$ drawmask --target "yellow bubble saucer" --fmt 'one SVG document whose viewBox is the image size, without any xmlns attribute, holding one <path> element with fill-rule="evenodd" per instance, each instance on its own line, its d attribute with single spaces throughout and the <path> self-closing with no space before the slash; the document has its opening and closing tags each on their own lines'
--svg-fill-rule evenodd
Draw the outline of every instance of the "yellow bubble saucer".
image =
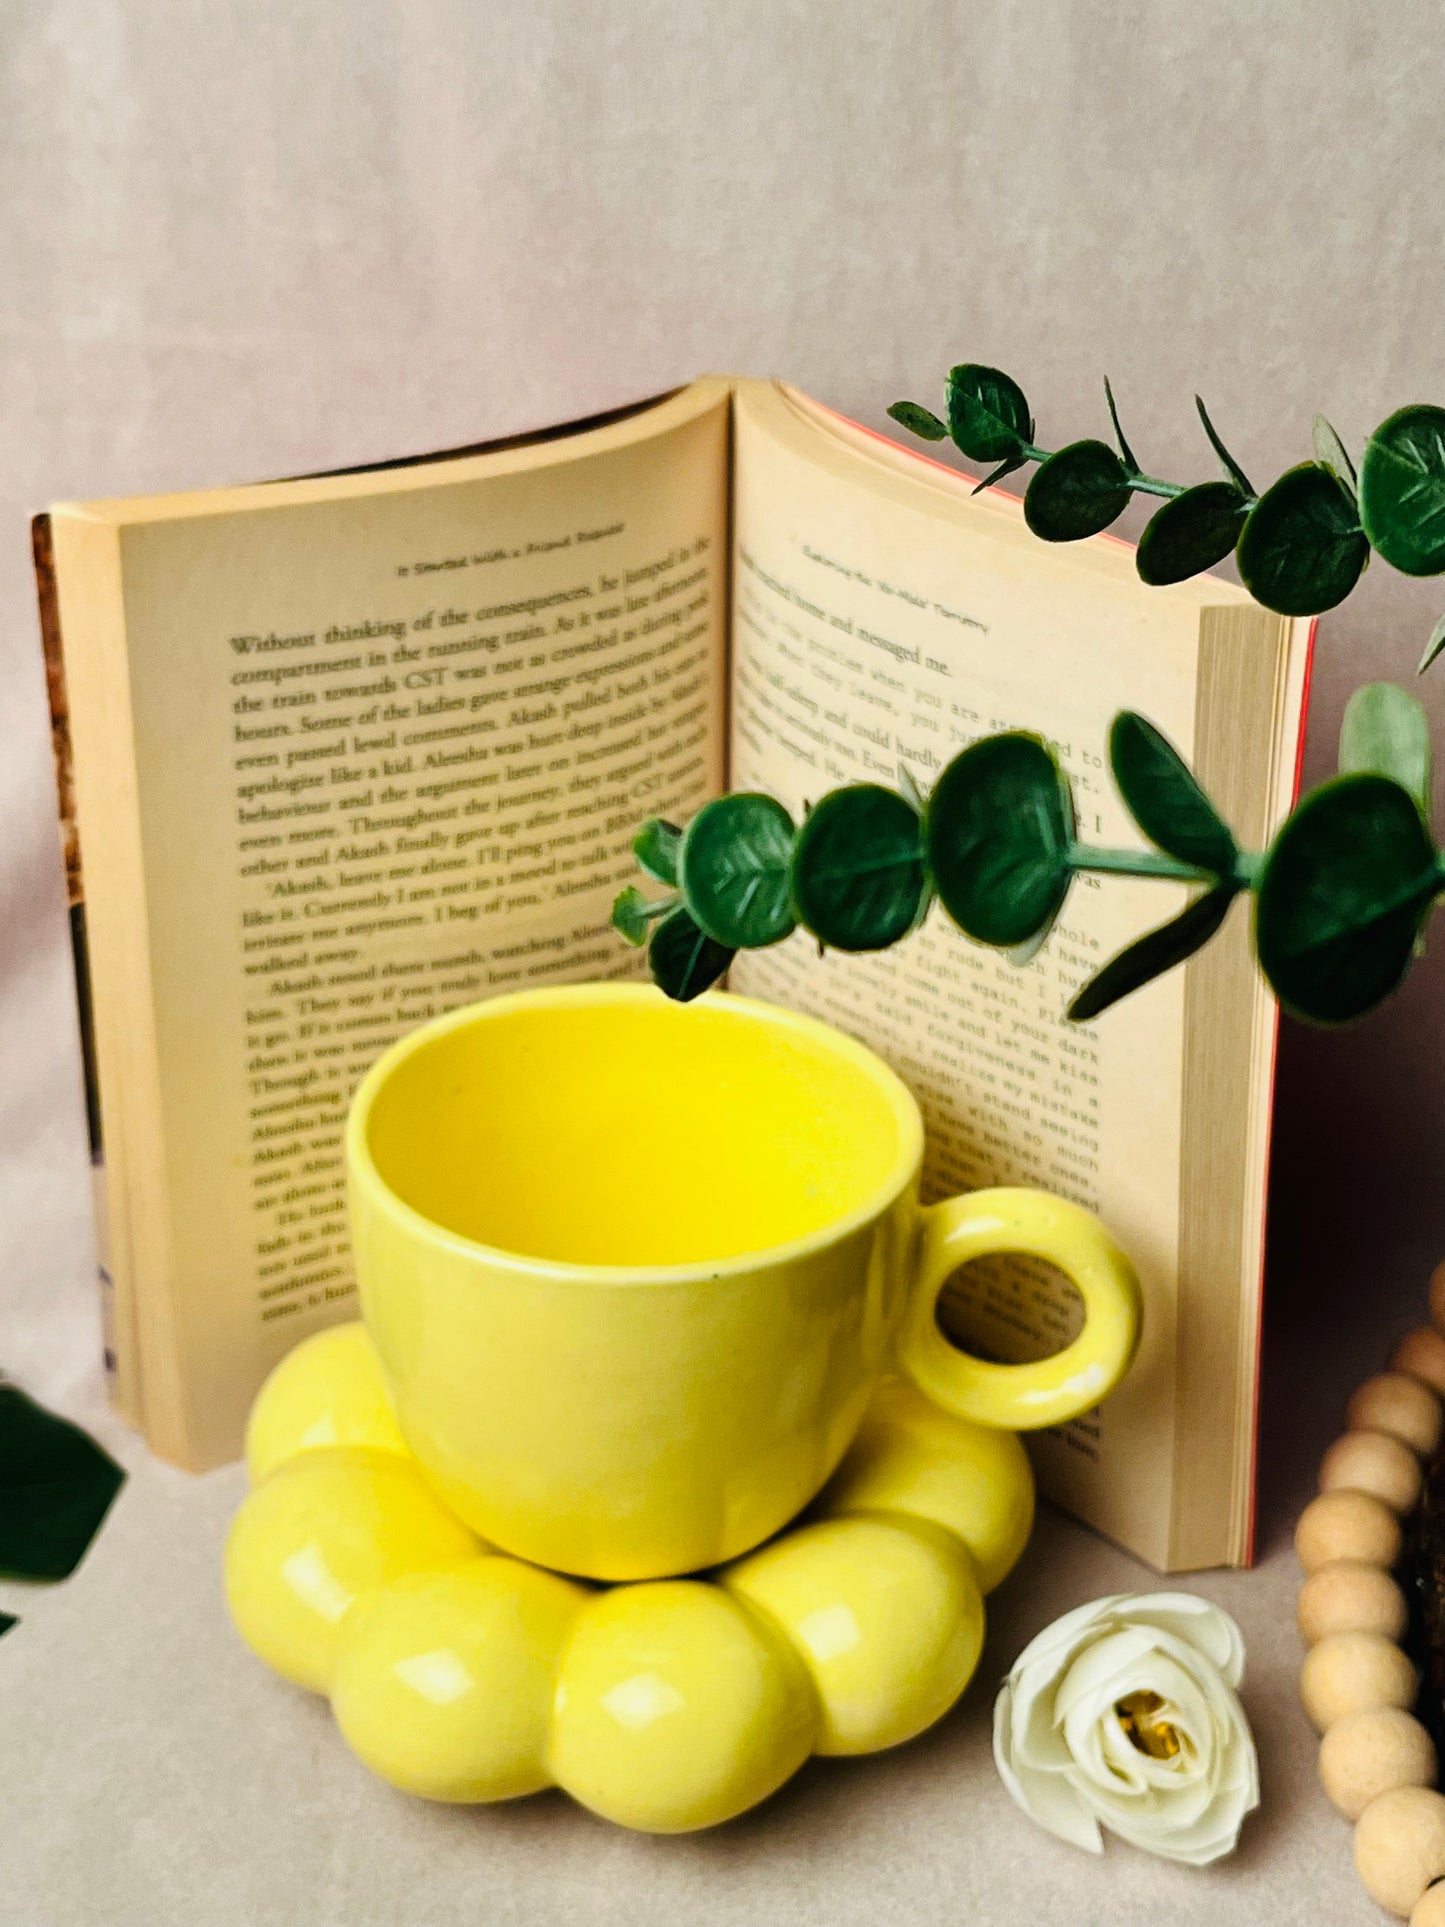
<svg viewBox="0 0 1445 1927">
<path fill-rule="evenodd" d="M 278 1366 L 256 1399 L 246 1441 L 253 1489 L 236 1516 L 226 1550 L 226 1587 L 233 1619 L 252 1650 L 279 1674 L 329 1697 L 344 1738 L 363 1761 L 394 1785 L 432 1800 L 488 1803 L 559 1785 L 590 1810 L 629 1828 L 669 1834 L 723 1823 L 773 1793 L 811 1753 L 862 1755 L 920 1734 L 954 1704 L 975 1671 L 984 1635 L 983 1597 L 1015 1565 L 1034 1518 L 1032 1472 L 1017 1436 L 948 1417 L 901 1381 L 885 1381 L 849 1454 L 802 1522 L 711 1576 L 592 1587 L 493 1552 L 444 1508 L 409 1457 L 391 1416 L 378 1361 L 359 1323 L 307 1339 Z"/>
</svg>

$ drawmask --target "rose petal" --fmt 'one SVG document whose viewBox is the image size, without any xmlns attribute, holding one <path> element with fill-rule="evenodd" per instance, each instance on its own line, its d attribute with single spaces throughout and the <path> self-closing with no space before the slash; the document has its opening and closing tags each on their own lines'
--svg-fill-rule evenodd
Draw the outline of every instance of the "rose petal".
<svg viewBox="0 0 1445 1927">
<path fill-rule="evenodd" d="M 1016 1661 L 1010 1675 L 1011 1682 L 1025 1669 L 1040 1667 L 1051 1674 L 1060 1670 L 1057 1662 L 1065 1650 L 1089 1633 L 1095 1622 L 1107 1617 L 1118 1602 L 1127 1596 L 1117 1594 L 1075 1609 L 1045 1627 L 1024 1649 Z"/>
<path fill-rule="evenodd" d="M 1164 1630 L 1208 1657 L 1230 1685 L 1237 1688 L 1243 1679 L 1244 1643 L 1239 1627 L 1232 1617 L 1204 1598 L 1184 1593 L 1160 1593 L 1140 1596 L 1128 1602 L 1128 1614 L 1132 1623 L 1147 1623 Z"/>
<path fill-rule="evenodd" d="M 1016 1805 L 1045 1829 L 1093 1854 L 1102 1853 L 1102 1835 L 1097 1821 L 1064 1773 L 1048 1770 L 1017 1769 L 1010 1755 L 1011 1714 L 1010 1691 L 1007 1682 L 996 1700 L 994 1720 L 994 1756 L 999 1774 Z"/>
</svg>

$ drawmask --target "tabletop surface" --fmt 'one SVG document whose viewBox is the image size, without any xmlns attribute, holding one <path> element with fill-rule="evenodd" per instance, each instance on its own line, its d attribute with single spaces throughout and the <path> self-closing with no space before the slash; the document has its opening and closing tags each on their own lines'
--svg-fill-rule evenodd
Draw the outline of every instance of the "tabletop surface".
<svg viewBox="0 0 1445 1927">
<path fill-rule="evenodd" d="M 131 1475 L 93 1550 L 71 1582 L 46 1590 L 0 1585 L 0 1606 L 21 1616 L 0 1645 L 0 1927 L 253 1927 L 260 1921 L 339 1927 L 410 1921 L 544 1927 L 569 1921 L 799 1927 L 1024 1922 L 1071 1927 L 1193 1922 L 1347 1927 L 1381 1920 L 1352 1877 L 1349 1830 L 1317 1790 L 1314 1738 L 1298 1705 L 1291 1524 L 1349 1390 L 1417 1314 L 1426 1251 L 1398 1249 L 1376 1293 L 1322 1292 L 1303 1245 L 1276 1253 L 1275 1309 L 1267 1345 L 1261 1562 L 1253 1572 L 1203 1574 L 1178 1582 L 1224 1605 L 1241 1623 L 1250 1661 L 1243 1695 L 1260 1744 L 1263 1799 L 1232 1859 L 1206 1871 L 1171 1866 L 1115 1842 L 1097 1860 L 1042 1833 L 1012 1806 L 994 1771 L 989 1734 L 992 1692 L 1025 1641 L 1062 1610 L 1104 1593 L 1154 1587 L 1155 1575 L 1090 1533 L 1046 1510 L 1020 1569 L 989 1602 L 989 1638 L 975 1682 L 954 1711 L 922 1739 L 872 1760 L 811 1762 L 763 1808 L 713 1833 L 661 1840 L 626 1834 L 551 1793 L 499 1808 L 428 1807 L 372 1779 L 339 1741 L 325 1704 L 269 1675 L 242 1646 L 227 1621 L 220 1581 L 222 1538 L 244 1488 L 239 1467 L 195 1478 L 160 1464 L 107 1412 L 95 1364 L 95 1311 L 85 1272 L 85 1174 L 68 1097 L 35 1093 L 45 1125 L 7 1148 L 0 1205 L 16 1286 L 0 1333 L 9 1367 L 21 1381 L 96 1428 Z"/>
</svg>

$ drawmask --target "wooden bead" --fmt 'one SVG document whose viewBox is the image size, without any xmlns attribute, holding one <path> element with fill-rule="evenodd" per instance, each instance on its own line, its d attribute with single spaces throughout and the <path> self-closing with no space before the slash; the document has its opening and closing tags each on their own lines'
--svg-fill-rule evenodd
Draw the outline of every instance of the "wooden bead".
<svg viewBox="0 0 1445 1927">
<path fill-rule="evenodd" d="M 1324 1735 L 1319 1754 L 1319 1775 L 1328 1799 L 1345 1817 L 1355 1822 L 1378 1795 L 1404 1786 L 1427 1787 L 1434 1785 L 1438 1762 L 1433 1742 L 1418 1720 L 1397 1707 L 1374 1707 L 1349 1714 L 1334 1723 Z"/>
<path fill-rule="evenodd" d="M 1414 1329 L 1400 1341 L 1390 1359 L 1390 1369 L 1409 1375 L 1424 1383 L 1438 1394 L 1445 1394 L 1445 1336 L 1428 1324 Z"/>
<path fill-rule="evenodd" d="M 1389 1372 L 1372 1377 L 1357 1390 L 1347 1407 L 1346 1420 L 1351 1429 L 1375 1429 L 1399 1438 L 1424 1460 L 1432 1459 L 1440 1444 L 1445 1421 L 1440 1401 L 1429 1388 L 1403 1373 Z"/>
<path fill-rule="evenodd" d="M 1359 1561 L 1345 1560 L 1322 1565 L 1305 1581 L 1297 1600 L 1297 1623 L 1307 1646 L 1337 1632 L 1370 1632 L 1398 1642 L 1408 1624 L 1408 1609 L 1404 1594 L 1394 1578 L 1380 1567 Z"/>
<path fill-rule="evenodd" d="M 1445 1875 L 1445 1795 L 1426 1789 L 1406 1786 L 1381 1795 L 1366 1808 L 1357 1825 L 1354 1840 L 1355 1865 L 1361 1880 L 1375 1903 L 1402 1918 L 1411 1914 L 1432 1882 Z"/>
<path fill-rule="evenodd" d="M 1445 1927 L 1445 1881 L 1429 1888 L 1409 1917 L 1409 1927 Z"/>
<path fill-rule="evenodd" d="M 1372 1493 L 1399 1515 L 1409 1514 L 1418 1503 L 1423 1483 L 1420 1463 L 1411 1449 L 1387 1433 L 1371 1430 L 1361 1430 L 1344 1433 L 1327 1451 L 1320 1466 L 1319 1487 L 1322 1493 L 1343 1488 Z"/>
<path fill-rule="evenodd" d="M 1434 1267 L 1430 1277 L 1428 1289 L 1428 1304 L 1431 1321 L 1437 1330 L 1445 1334 L 1445 1260 Z"/>
<path fill-rule="evenodd" d="M 1373 1633 L 1348 1632 L 1329 1635 L 1310 1650 L 1301 1671 L 1300 1694 L 1306 1711 L 1316 1729 L 1323 1732 L 1347 1715 L 1370 1708 L 1392 1706 L 1407 1709 L 1414 1705 L 1417 1689 L 1416 1670 L 1407 1655 L 1391 1641 Z"/>
<path fill-rule="evenodd" d="M 1319 1496 L 1306 1507 L 1296 1527 L 1295 1546 L 1300 1563 L 1309 1574 L 1328 1562 L 1353 1559 L 1385 1568 L 1394 1567 L 1400 1556 L 1404 1537 L 1397 1517 L 1384 1503 L 1373 1495 L 1343 1488 Z"/>
</svg>

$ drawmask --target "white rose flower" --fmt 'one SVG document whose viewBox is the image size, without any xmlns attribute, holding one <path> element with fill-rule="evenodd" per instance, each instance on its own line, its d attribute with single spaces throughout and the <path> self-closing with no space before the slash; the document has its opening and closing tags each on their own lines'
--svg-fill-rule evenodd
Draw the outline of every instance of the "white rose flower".
<svg viewBox="0 0 1445 1927">
<path fill-rule="evenodd" d="M 1093 1853 L 1102 1851 L 1100 1825 L 1156 1855 L 1198 1866 L 1232 1852 L 1244 1817 L 1259 1803 L 1258 1764 L 1253 1738 L 1237 1693 L 1244 1669 L 1243 1641 L 1236 1623 L 1213 1604 L 1186 1593 L 1106 1597 L 1063 1616 L 1031 1642 L 1016 1662 L 995 1702 L 994 1747 L 997 1768 L 1016 1803 L 1047 1830 Z"/>
</svg>

